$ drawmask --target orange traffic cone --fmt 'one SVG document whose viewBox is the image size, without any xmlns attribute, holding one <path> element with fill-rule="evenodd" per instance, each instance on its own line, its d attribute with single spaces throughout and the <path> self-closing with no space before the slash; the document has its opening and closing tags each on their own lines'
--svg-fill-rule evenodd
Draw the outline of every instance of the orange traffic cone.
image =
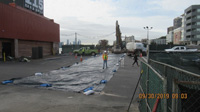
<svg viewBox="0 0 200 112">
<path fill-rule="evenodd" d="M 140 57 L 142 57 L 142 53 L 140 53 Z"/>
<path fill-rule="evenodd" d="M 80 60 L 82 63 L 83 59 L 82 56 L 81 54 Z"/>
<path fill-rule="evenodd" d="M 77 59 L 77 54 L 75 54 L 75 59 Z"/>
</svg>

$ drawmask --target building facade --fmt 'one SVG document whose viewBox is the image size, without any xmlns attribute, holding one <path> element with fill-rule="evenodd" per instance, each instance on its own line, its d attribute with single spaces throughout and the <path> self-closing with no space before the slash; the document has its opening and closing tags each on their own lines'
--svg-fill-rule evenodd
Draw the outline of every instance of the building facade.
<svg viewBox="0 0 200 112">
<path fill-rule="evenodd" d="M 0 58 L 4 57 L 4 55 L 9 56 L 15 57 L 17 58 L 23 56 L 31 56 L 35 53 L 33 49 L 38 47 L 42 48 L 41 52 L 43 56 L 50 55 L 60 52 L 59 51 L 59 45 L 60 39 L 59 28 L 59 24 L 54 23 L 53 19 L 49 19 L 40 14 L 38 14 L 32 11 L 27 10 L 27 9 L 22 7 L 15 4 L 11 4 L 9 5 L 5 3 L 0 2 L 0 54 Z"/>
<path fill-rule="evenodd" d="M 174 19 L 173 22 L 173 29 L 176 29 L 182 26 L 182 17 L 178 17 Z"/>
<path fill-rule="evenodd" d="M 170 30 L 166 37 L 166 44 L 173 43 L 174 31 L 172 30 L 171 32 Z"/>
<path fill-rule="evenodd" d="M 184 29 L 185 33 L 185 38 L 184 36 L 185 40 L 186 38 L 187 44 L 194 45 L 200 45 L 200 5 L 193 5 L 191 6 L 186 9 L 185 9 L 184 13 L 185 11 L 185 25 Z"/>
<path fill-rule="evenodd" d="M 7 5 L 15 3 L 13 4 L 17 4 L 16 5 L 29 10 L 38 14 L 43 15 L 44 11 L 44 6 L 43 8 L 44 4 L 43 6 L 44 3 L 43 0 L 0 0 L 0 3 L 7 4 Z"/>
<path fill-rule="evenodd" d="M 70 45 L 69 39 L 67 39 L 67 41 L 66 45 Z"/>
<path fill-rule="evenodd" d="M 161 44 L 166 44 L 166 39 L 152 39 L 150 43 Z"/>
<path fill-rule="evenodd" d="M 174 44 L 180 45 L 179 44 L 181 43 L 182 29 L 184 28 L 180 27 L 174 30 L 173 43 Z"/>
<path fill-rule="evenodd" d="M 182 17 L 182 24 L 181 28 L 182 26 L 181 33 L 181 38 L 180 42 L 181 44 L 185 44 L 185 40 L 186 42 L 184 27 L 185 29 L 185 14 L 183 14 Z"/>
<path fill-rule="evenodd" d="M 81 40 L 78 40 L 78 45 L 81 45 Z"/>
<path fill-rule="evenodd" d="M 167 28 L 167 33 L 168 35 L 170 31 L 173 31 L 174 27 L 172 26 L 171 26 Z"/>
</svg>

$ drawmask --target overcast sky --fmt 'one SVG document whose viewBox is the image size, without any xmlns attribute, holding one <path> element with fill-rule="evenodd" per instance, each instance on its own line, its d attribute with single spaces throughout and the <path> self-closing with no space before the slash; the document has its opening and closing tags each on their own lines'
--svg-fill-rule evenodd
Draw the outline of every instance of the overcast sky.
<svg viewBox="0 0 200 112">
<path fill-rule="evenodd" d="M 134 35 L 137 40 L 142 40 L 140 39 L 146 38 L 146 31 L 142 28 L 145 26 L 154 27 L 150 32 L 150 39 L 157 38 L 161 36 L 165 36 L 167 33 L 167 27 L 172 26 L 173 24 L 173 19 L 183 14 L 185 9 L 191 5 L 200 4 L 200 0 L 44 0 L 44 15 L 49 18 L 53 19 L 56 23 L 60 24 L 60 38 L 62 42 L 66 42 L 69 38 L 70 42 L 74 41 L 76 31 L 78 33 L 77 38 L 81 40 L 82 43 L 89 44 L 97 44 L 99 39 L 107 39 L 111 45 L 116 38 L 114 33 L 115 31 L 115 26 L 116 20 L 118 20 L 122 34 L 122 36 L 129 36 Z"/>
</svg>

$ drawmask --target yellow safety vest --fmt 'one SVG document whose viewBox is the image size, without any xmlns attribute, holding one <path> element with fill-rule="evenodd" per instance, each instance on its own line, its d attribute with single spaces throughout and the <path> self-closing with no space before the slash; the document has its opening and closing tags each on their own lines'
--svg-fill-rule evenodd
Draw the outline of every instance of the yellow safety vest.
<svg viewBox="0 0 200 112">
<path fill-rule="evenodd" d="M 108 55 L 107 54 L 103 54 L 102 56 L 103 60 L 107 60 L 108 59 Z"/>
</svg>

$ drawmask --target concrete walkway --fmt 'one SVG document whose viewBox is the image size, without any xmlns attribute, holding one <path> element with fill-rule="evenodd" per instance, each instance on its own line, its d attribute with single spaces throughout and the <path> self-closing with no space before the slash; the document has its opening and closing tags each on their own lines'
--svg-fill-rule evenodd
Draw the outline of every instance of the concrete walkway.
<svg viewBox="0 0 200 112">
<path fill-rule="evenodd" d="M 46 89 L 42 89 L 19 86 L 9 85 L 0 85 L 0 97 L 1 101 L 0 106 L 0 112 L 56 112 L 111 112 L 126 112 L 137 82 L 139 75 L 139 67 L 136 66 L 132 67 L 131 65 L 133 61 L 130 57 L 125 57 L 125 63 L 124 67 L 120 67 L 111 80 L 107 83 L 105 87 L 101 93 L 95 93 L 94 95 L 86 96 L 81 93 L 69 92 L 55 91 Z M 139 92 L 137 90 L 134 100 L 131 107 L 130 112 L 138 112 L 137 104 L 138 96 Z"/>
<path fill-rule="evenodd" d="M 134 92 L 137 82 L 139 78 L 139 73 L 140 67 L 139 67 L 135 64 L 136 65 L 132 66 L 133 61 L 132 58 L 128 57 L 125 57 L 124 64 L 125 62 L 124 67 L 120 67 L 116 73 L 115 74 L 113 78 L 109 81 L 105 87 L 102 92 L 103 93 L 108 96 L 115 96 L 116 100 L 118 99 L 117 103 L 118 102 L 122 102 L 126 110 L 128 106 Z M 131 111 L 137 112 L 138 110 L 137 105 L 138 105 L 137 103 L 139 95 L 139 90 L 138 88 L 134 97 L 133 104 L 130 110 Z"/>
</svg>

